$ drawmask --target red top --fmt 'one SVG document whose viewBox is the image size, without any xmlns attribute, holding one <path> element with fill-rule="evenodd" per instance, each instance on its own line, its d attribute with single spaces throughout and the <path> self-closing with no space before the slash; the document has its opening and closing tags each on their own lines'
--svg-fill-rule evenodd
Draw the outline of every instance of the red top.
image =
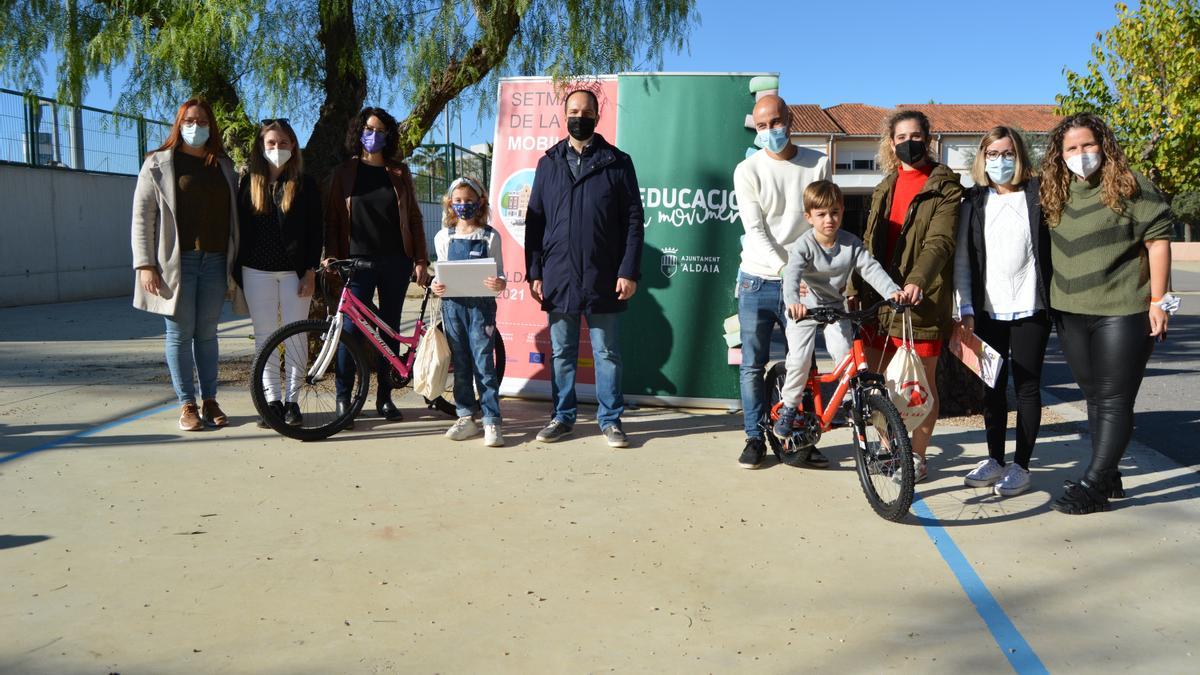
<svg viewBox="0 0 1200 675">
<path fill-rule="evenodd" d="M 910 170 L 905 170 L 902 165 L 898 169 L 898 176 L 894 189 L 893 199 L 887 221 L 888 227 L 887 243 L 885 251 L 885 256 L 882 260 L 886 268 L 890 263 L 893 257 L 895 246 L 903 226 L 910 205 L 913 199 L 923 188 L 934 167 L 934 162 L 926 162 L 924 166 Z"/>
</svg>

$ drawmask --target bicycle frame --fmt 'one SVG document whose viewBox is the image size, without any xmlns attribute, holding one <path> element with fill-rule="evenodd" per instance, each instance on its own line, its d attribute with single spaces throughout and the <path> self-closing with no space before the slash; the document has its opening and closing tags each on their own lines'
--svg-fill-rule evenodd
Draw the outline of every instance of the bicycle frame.
<svg viewBox="0 0 1200 675">
<path fill-rule="evenodd" d="M 429 296 L 423 298 L 413 335 L 407 338 L 394 330 L 378 317 L 372 305 L 359 299 L 351 293 L 348 282 L 343 288 L 337 308 L 331 318 L 331 325 L 325 341 L 308 374 L 310 379 L 317 380 L 324 376 L 335 355 L 344 324 L 343 318 L 349 318 L 375 349 L 403 379 L 410 375 L 416 346 L 427 329 L 423 319 Z M 402 361 L 384 341 L 384 336 L 410 347 L 407 359 Z"/>
<path fill-rule="evenodd" d="M 831 430 L 835 414 L 842 404 L 855 379 L 868 374 L 868 368 L 862 338 L 856 334 L 850 351 L 830 373 L 820 374 L 815 365 L 811 369 L 805 388 L 812 394 L 815 415 L 820 422 L 822 431 L 826 432 Z M 820 384 L 830 384 L 838 382 L 836 389 L 829 400 L 828 406 L 824 405 Z"/>
</svg>

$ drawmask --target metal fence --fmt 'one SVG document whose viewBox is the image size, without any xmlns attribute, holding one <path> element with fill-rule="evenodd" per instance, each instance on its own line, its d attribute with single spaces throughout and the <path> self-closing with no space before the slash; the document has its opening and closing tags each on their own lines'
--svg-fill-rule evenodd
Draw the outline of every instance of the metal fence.
<svg viewBox="0 0 1200 675">
<path fill-rule="evenodd" d="M 463 176 L 470 176 L 479 180 L 486 190 L 490 186 L 491 157 L 479 154 L 455 144 L 429 144 L 420 146 L 413 151 L 407 160 L 414 173 L 414 179 L 419 199 L 430 202 L 439 202 L 453 179 Z"/>
<path fill-rule="evenodd" d="M 137 175 L 147 150 L 160 146 L 169 131 L 169 124 L 85 106 L 62 104 L 51 98 L 0 88 L 0 161 L 38 166 L 52 166 L 114 174 Z"/>
</svg>

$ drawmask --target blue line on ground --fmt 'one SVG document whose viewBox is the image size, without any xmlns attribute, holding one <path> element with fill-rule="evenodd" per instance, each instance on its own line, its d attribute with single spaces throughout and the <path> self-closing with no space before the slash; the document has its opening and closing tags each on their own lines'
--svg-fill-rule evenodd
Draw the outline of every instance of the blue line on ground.
<svg viewBox="0 0 1200 675">
<path fill-rule="evenodd" d="M 926 532 L 983 620 L 996 643 L 1016 673 L 1020 675 L 1048 674 L 1048 670 L 1012 622 L 945 529 L 940 524 L 926 503 L 917 495 L 912 506 L 913 513 L 917 515 Z"/>
<path fill-rule="evenodd" d="M 66 436 L 57 438 L 41 445 L 5 456 L 0 457 L 0 465 L 29 455 L 58 447 L 86 437 L 94 435 L 110 429 L 178 407 L 176 402 L 152 408 Z"/>
</svg>

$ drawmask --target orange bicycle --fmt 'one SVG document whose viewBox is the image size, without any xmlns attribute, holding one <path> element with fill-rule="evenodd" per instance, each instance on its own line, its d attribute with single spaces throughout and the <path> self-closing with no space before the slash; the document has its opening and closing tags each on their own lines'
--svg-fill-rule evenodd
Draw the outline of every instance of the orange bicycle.
<svg viewBox="0 0 1200 675">
<path fill-rule="evenodd" d="M 898 313 L 910 307 L 890 300 L 884 300 L 868 308 L 852 312 L 831 308 L 811 308 L 804 319 L 826 324 L 849 319 L 853 328 L 854 339 L 850 351 L 830 373 L 821 374 L 814 363 L 804 390 L 790 436 L 780 440 L 768 431 L 766 435 L 781 462 L 793 464 L 810 448 L 815 447 L 824 432 L 836 427 L 852 426 L 857 474 L 864 493 L 873 510 L 887 520 L 898 521 L 909 511 L 914 495 L 914 465 L 909 435 L 898 411 L 890 399 L 883 376 L 869 370 L 860 332 L 863 324 L 874 319 L 879 308 L 889 304 Z M 779 362 L 766 373 L 768 409 L 766 424 L 770 427 L 777 421 L 784 403 L 780 398 L 786 373 L 785 363 Z M 821 384 L 837 386 L 826 405 L 821 392 Z"/>
</svg>

